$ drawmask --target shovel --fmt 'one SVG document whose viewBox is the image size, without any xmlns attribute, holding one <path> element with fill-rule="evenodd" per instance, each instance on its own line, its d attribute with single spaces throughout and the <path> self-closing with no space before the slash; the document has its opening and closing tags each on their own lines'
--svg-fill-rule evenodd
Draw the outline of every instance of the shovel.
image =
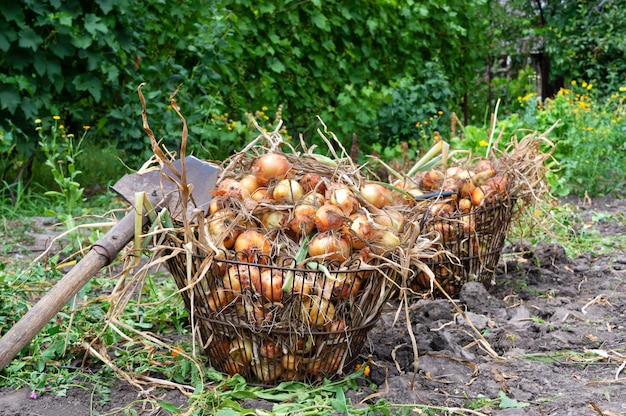
<svg viewBox="0 0 626 416">
<path fill-rule="evenodd" d="M 103 237 L 96 242 L 80 262 L 69 272 L 14 325 L 0 340 L 0 370 L 2 370 L 63 307 L 98 271 L 113 261 L 119 253 L 134 238 L 135 215 L 132 209 Z M 179 176 L 166 167 L 141 174 L 126 174 L 111 188 L 134 206 L 135 192 L 145 192 L 152 206 L 167 206 L 173 218 L 180 219 L 183 215 L 182 208 L 187 206 L 188 211 L 198 208 L 208 211 L 208 206 L 212 196 L 210 192 L 215 187 L 220 167 L 188 155 L 185 159 L 185 171 L 187 184 L 191 185 L 191 198 L 196 204 L 185 204 L 180 199 L 178 185 L 171 179 Z M 180 160 L 173 161 L 173 167 L 180 173 L 182 165 Z M 143 216 L 143 226 L 147 225 L 149 221 L 147 216 Z"/>
</svg>

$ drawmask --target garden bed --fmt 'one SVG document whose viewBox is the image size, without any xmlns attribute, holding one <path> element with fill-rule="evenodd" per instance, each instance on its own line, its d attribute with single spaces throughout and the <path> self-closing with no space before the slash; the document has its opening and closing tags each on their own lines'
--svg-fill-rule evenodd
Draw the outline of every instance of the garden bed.
<svg viewBox="0 0 626 416">
<path fill-rule="evenodd" d="M 594 235 L 617 241 L 616 248 L 593 249 L 573 259 L 567 257 L 564 248 L 558 244 L 540 243 L 534 246 L 527 243 L 507 244 L 496 274 L 497 284 L 489 294 L 479 283 L 469 283 L 460 291 L 458 303 L 471 324 L 446 300 L 416 300 L 409 311 L 419 353 L 418 372 L 414 373 L 412 343 L 401 316 L 396 321 L 396 307 L 389 305 L 378 324 L 370 333 L 362 355 L 363 361 L 371 358 L 369 376 L 358 381 L 359 388 L 345 393 L 355 408 L 367 406 L 359 402 L 365 399 L 371 404 L 383 399 L 408 413 L 412 403 L 458 409 L 461 414 L 536 415 L 543 414 L 610 415 L 626 413 L 626 369 L 626 342 L 624 336 L 626 324 L 626 257 L 623 253 L 623 237 L 626 233 L 626 223 L 623 216 L 626 200 L 602 198 L 585 201 L 569 198 L 581 220 L 572 230 L 581 235 Z M 70 388 L 65 397 L 45 392 L 32 399 L 30 389 L 14 390 L 0 386 L 0 415 L 55 415 L 100 413 L 117 414 L 132 408 L 139 414 L 170 414 L 158 405 L 164 401 L 184 408 L 188 399 L 176 390 L 156 390 L 141 394 L 120 379 L 113 384 L 107 400 L 100 401 L 101 387 L 85 384 Z M 271 411 L 275 403 L 260 399 L 240 401 L 240 405 L 246 409 L 264 408 Z M 480 344 L 475 329 L 482 334 L 487 344 Z M 438 415 L 446 412 L 432 410 Z"/>
</svg>

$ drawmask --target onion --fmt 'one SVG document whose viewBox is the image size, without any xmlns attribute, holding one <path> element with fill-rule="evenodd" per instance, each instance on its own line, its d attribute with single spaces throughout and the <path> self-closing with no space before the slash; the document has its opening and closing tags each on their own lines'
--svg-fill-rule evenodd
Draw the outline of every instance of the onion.
<svg viewBox="0 0 626 416">
<path fill-rule="evenodd" d="M 216 212 L 216 213 L 209 218 L 208 227 L 209 234 L 213 237 L 213 240 L 219 243 L 221 241 L 225 247 L 229 249 L 232 248 L 237 237 L 241 234 L 242 230 L 241 226 L 242 222 L 237 225 L 233 226 L 233 221 L 234 223 L 238 215 L 232 209 L 227 208 Z"/>
<path fill-rule="evenodd" d="M 325 327 L 326 331 L 331 332 L 335 332 L 337 333 L 346 331 L 347 327 L 347 325 L 345 319 L 337 319 L 328 323 Z"/>
<path fill-rule="evenodd" d="M 307 173 L 300 179 L 300 183 L 302 186 L 305 192 L 314 192 L 324 194 L 326 190 L 326 185 L 323 178 L 319 174 L 313 173 Z"/>
<path fill-rule="evenodd" d="M 287 223 L 288 217 L 288 213 L 281 211 L 271 211 L 264 213 L 261 217 L 261 223 L 265 229 L 269 230 L 276 229 L 281 229 L 285 227 Z"/>
<path fill-rule="evenodd" d="M 335 230 L 339 230 L 343 225 L 345 218 L 342 210 L 337 206 L 327 203 L 322 206 L 316 211 L 315 220 L 315 225 L 319 231 Z"/>
<path fill-rule="evenodd" d="M 247 189 L 242 186 L 239 182 L 231 178 L 226 178 L 219 183 L 214 191 L 212 192 L 214 196 L 218 197 L 221 196 L 233 197 L 239 200 L 243 200 L 251 196 Z"/>
<path fill-rule="evenodd" d="M 461 179 L 457 185 L 459 192 L 459 193 L 462 198 L 471 197 L 471 195 L 475 187 L 474 181 L 470 178 L 466 178 L 468 179 Z"/>
<path fill-rule="evenodd" d="M 508 188 L 508 180 L 505 178 L 501 176 L 496 176 L 491 178 L 486 181 L 486 185 L 490 187 L 498 194 L 502 195 L 506 195 Z"/>
<path fill-rule="evenodd" d="M 473 205 L 477 207 L 480 206 L 485 198 L 485 194 L 480 186 L 477 186 L 473 191 L 471 195 L 471 200 Z"/>
<path fill-rule="evenodd" d="M 308 193 L 304 195 L 303 200 L 302 202 L 316 207 L 318 208 L 325 204 L 326 202 L 325 196 L 323 194 L 316 192 L 313 191 Z"/>
<path fill-rule="evenodd" d="M 362 185 L 360 189 L 361 196 L 368 202 L 377 208 L 381 208 L 393 204 L 393 198 L 392 194 L 389 189 L 377 183 L 368 182 Z"/>
<path fill-rule="evenodd" d="M 335 310 L 334 304 L 320 296 L 313 295 L 303 299 L 300 311 L 301 313 L 301 319 L 305 324 L 309 324 L 315 327 L 321 327 L 334 320 Z"/>
<path fill-rule="evenodd" d="M 253 325 L 261 325 L 264 323 L 272 321 L 272 312 L 259 303 L 249 300 L 244 300 L 244 302 L 236 304 L 236 312 L 239 317 L 247 323 Z"/>
<path fill-rule="evenodd" d="M 335 187 L 331 189 L 329 199 L 330 204 L 339 207 L 345 216 L 349 216 L 358 209 L 358 203 L 353 192 L 349 188 L 345 187 Z"/>
<path fill-rule="evenodd" d="M 270 339 L 265 339 L 260 343 L 259 352 L 262 356 L 270 358 L 275 358 L 279 357 L 281 353 L 281 349 L 279 344 Z"/>
<path fill-rule="evenodd" d="M 429 212 L 430 210 L 431 215 L 435 216 L 446 217 L 451 215 L 454 211 L 454 207 L 450 204 L 446 202 L 439 202 L 429 207 Z"/>
<path fill-rule="evenodd" d="M 251 199 L 252 199 L 257 202 L 261 202 L 266 200 L 270 200 L 272 199 L 272 195 L 271 194 L 267 188 L 257 188 L 251 195 Z"/>
<path fill-rule="evenodd" d="M 228 291 L 221 287 L 218 287 L 209 291 L 208 298 L 207 298 L 209 309 L 214 312 L 220 312 L 230 304 L 235 298 L 235 297 L 232 291 Z"/>
<path fill-rule="evenodd" d="M 257 179 L 255 175 L 250 174 L 245 176 L 239 181 L 241 187 L 247 190 L 248 194 L 251 195 L 259 188 L 259 184 Z"/>
<path fill-rule="evenodd" d="M 337 260 L 341 262 L 345 261 L 350 257 L 352 250 L 348 240 L 344 237 L 331 232 L 318 233 L 310 242 L 308 250 L 309 256 L 322 260 Z"/>
<path fill-rule="evenodd" d="M 444 242 L 445 241 L 451 241 L 456 235 L 457 231 L 455 225 L 447 223 L 436 222 L 433 227 L 434 231 L 440 234 Z"/>
<path fill-rule="evenodd" d="M 239 374 L 243 371 L 244 367 L 241 363 L 237 362 L 236 362 L 231 358 L 223 362 L 222 365 L 223 368 L 226 373 L 232 375 Z"/>
<path fill-rule="evenodd" d="M 293 203 L 301 199 L 304 195 L 304 191 L 300 183 L 294 180 L 288 179 L 283 179 L 278 182 L 274 188 L 272 193 L 274 200 L 289 203 Z"/>
<path fill-rule="evenodd" d="M 477 173 L 485 171 L 493 171 L 495 175 L 495 167 L 492 161 L 488 159 L 486 159 L 482 158 L 476 165 L 474 169 L 475 172 Z"/>
<path fill-rule="evenodd" d="M 253 348 L 252 343 L 249 338 L 245 337 L 238 337 L 231 341 L 229 353 L 234 361 L 242 364 L 246 365 L 252 362 L 253 358 Z"/>
<path fill-rule="evenodd" d="M 375 223 L 383 227 L 389 228 L 397 232 L 402 232 L 404 228 L 406 220 L 404 216 L 401 212 L 394 209 L 385 209 L 379 214 L 374 216 L 373 219 Z"/>
<path fill-rule="evenodd" d="M 354 249 L 362 249 L 372 237 L 373 231 L 373 227 L 371 222 L 365 214 L 361 212 L 358 212 L 350 216 L 351 223 L 349 227 L 347 227 L 346 234 L 351 236 L 351 244 Z"/>
<path fill-rule="evenodd" d="M 257 362 L 253 362 L 251 366 L 253 372 L 258 379 L 262 382 L 267 383 L 273 381 L 282 375 L 282 368 L 275 363 L 271 360 L 264 358 Z"/>
<path fill-rule="evenodd" d="M 283 272 L 279 269 L 265 269 L 260 275 L 258 279 L 251 280 L 256 291 L 264 296 L 267 301 L 274 302 L 278 302 L 282 299 L 283 293 L 282 287 L 283 285 Z"/>
<path fill-rule="evenodd" d="M 271 244 L 261 233 L 255 230 L 248 229 L 240 234 L 235 241 L 234 248 L 235 252 L 240 252 L 244 254 L 244 259 L 249 262 L 257 262 L 261 260 L 263 256 L 267 256 L 270 254 Z"/>
<path fill-rule="evenodd" d="M 485 184 L 487 180 L 495 176 L 496 172 L 494 169 L 487 169 L 489 170 L 485 170 L 478 172 L 476 172 L 472 177 L 476 185 L 481 185 Z"/>
<path fill-rule="evenodd" d="M 429 191 L 439 189 L 442 185 L 445 177 L 444 173 L 434 169 L 427 171 L 422 180 L 421 185 L 422 183 L 422 188 Z"/>
<path fill-rule="evenodd" d="M 472 203 L 470 198 L 461 198 L 458 202 L 458 210 L 463 213 L 466 214 L 470 212 L 471 211 Z"/>
<path fill-rule="evenodd" d="M 307 204 L 302 204 L 295 207 L 293 211 L 293 216 L 292 220 L 288 223 L 289 228 L 295 233 L 302 233 L 306 235 L 310 234 L 315 227 L 315 217 L 317 210 L 315 206 Z"/>
<path fill-rule="evenodd" d="M 257 179 L 260 186 L 266 186 L 272 179 L 280 180 L 284 179 L 292 167 L 287 157 L 281 154 L 273 153 L 268 153 L 259 157 L 251 169 L 252 173 Z"/>
<path fill-rule="evenodd" d="M 291 370 L 289 371 L 297 370 L 302 359 L 302 358 L 290 353 L 286 354 L 284 354 L 281 359 L 281 365 L 284 370 Z"/>
<path fill-rule="evenodd" d="M 310 295 L 313 291 L 314 286 L 314 282 L 310 279 L 308 279 L 303 275 L 297 272 L 294 276 L 292 289 L 291 290 L 292 293 L 301 296 L 306 296 Z"/>
<path fill-rule="evenodd" d="M 239 294 L 243 290 L 251 287 L 252 281 L 260 279 L 260 271 L 258 267 L 241 264 L 242 265 L 233 265 L 228 268 L 227 272 L 223 277 L 223 286 L 225 290 L 233 295 Z"/>
<path fill-rule="evenodd" d="M 401 241 L 398 235 L 393 231 L 389 229 L 384 230 L 378 230 L 375 234 L 374 240 L 378 246 L 382 248 L 386 251 L 394 249 L 399 246 Z"/>
<path fill-rule="evenodd" d="M 332 300 L 341 300 L 346 299 L 357 294 L 361 286 L 361 280 L 357 275 L 357 273 L 344 272 L 340 272 L 324 279 L 323 285 L 321 289 L 321 294 L 324 298 Z"/>
</svg>

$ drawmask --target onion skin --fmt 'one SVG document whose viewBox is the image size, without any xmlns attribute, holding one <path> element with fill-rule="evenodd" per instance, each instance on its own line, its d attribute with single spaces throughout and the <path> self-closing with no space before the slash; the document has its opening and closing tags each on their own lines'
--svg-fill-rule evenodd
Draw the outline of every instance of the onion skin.
<svg viewBox="0 0 626 416">
<path fill-rule="evenodd" d="M 315 220 L 315 225 L 319 231 L 339 230 L 344 225 L 345 217 L 343 211 L 338 207 L 327 203 L 322 206 L 316 211 Z"/>
<path fill-rule="evenodd" d="M 508 190 L 508 180 L 501 176 L 494 176 L 486 181 L 485 185 L 488 186 L 495 191 L 498 195 L 506 195 Z"/>
<path fill-rule="evenodd" d="M 254 266 L 249 266 L 241 264 L 242 265 L 233 265 L 228 268 L 227 272 L 223 277 L 223 288 L 232 295 L 240 294 L 242 290 L 250 288 L 252 281 L 260 279 L 260 271 L 258 267 Z"/>
<path fill-rule="evenodd" d="M 350 258 L 352 252 L 352 248 L 348 240 L 344 237 L 331 232 L 318 233 L 310 242 L 308 251 L 309 256 L 322 260 L 336 260 L 342 262 Z"/>
<path fill-rule="evenodd" d="M 259 232 L 255 230 L 248 229 L 240 234 L 235 241 L 234 248 L 235 252 L 240 252 L 244 254 L 244 259 L 249 262 L 259 261 L 262 256 L 267 256 L 270 254 L 271 246 L 270 242 Z"/>
<path fill-rule="evenodd" d="M 315 216 L 318 208 L 312 205 L 302 204 L 295 207 L 293 211 L 293 217 L 288 225 L 291 231 L 298 234 L 302 233 L 306 235 L 310 234 L 315 227 Z"/>
<path fill-rule="evenodd" d="M 290 179 L 283 179 L 278 182 L 274 188 L 272 194 L 274 200 L 281 202 L 285 202 L 293 204 L 295 202 L 302 199 L 304 194 L 304 191 L 300 183 L 294 180 Z"/>
<path fill-rule="evenodd" d="M 282 372 L 282 368 L 272 361 L 266 358 L 261 360 L 258 362 L 253 362 L 251 365 L 252 370 L 256 377 L 262 382 L 267 383 L 271 382 L 281 376 Z"/>
<path fill-rule="evenodd" d="M 461 198 L 458 202 L 458 210 L 462 213 L 466 214 L 470 212 L 472 207 L 471 195 L 470 198 Z"/>
<path fill-rule="evenodd" d="M 246 189 L 249 195 L 251 195 L 259 188 L 259 184 L 257 179 L 254 175 L 250 174 L 249 174 L 240 179 L 240 186 Z"/>
<path fill-rule="evenodd" d="M 350 236 L 350 242 L 354 250 L 355 249 L 360 249 L 366 246 L 366 243 L 372 238 L 373 232 L 373 226 L 365 214 L 361 212 L 358 212 L 350 216 L 351 223 L 349 227 L 344 227 L 344 233 Z"/>
<path fill-rule="evenodd" d="M 209 309 L 214 312 L 219 312 L 226 308 L 235 298 L 235 297 L 232 291 L 228 291 L 221 287 L 217 287 L 209 292 L 207 300 Z"/>
<path fill-rule="evenodd" d="M 288 213 L 281 211 L 270 211 L 264 213 L 261 217 L 261 223 L 265 229 L 269 230 L 276 229 L 283 229 L 286 225 L 288 218 Z"/>
<path fill-rule="evenodd" d="M 292 168 L 292 165 L 284 155 L 276 153 L 268 153 L 259 157 L 251 169 L 252 173 L 257 179 L 259 186 L 267 186 L 271 180 L 280 180 L 284 179 Z"/>
<path fill-rule="evenodd" d="M 269 358 L 278 358 L 281 354 L 281 350 L 280 345 L 276 343 L 270 339 L 265 339 L 260 343 L 259 353 L 263 356 Z"/>
<path fill-rule="evenodd" d="M 340 208 L 344 215 L 348 216 L 355 212 L 358 209 L 359 205 L 354 194 L 349 188 L 345 187 L 336 187 L 330 190 L 329 203 Z"/>
<path fill-rule="evenodd" d="M 319 193 L 321 194 L 325 194 L 327 188 L 323 178 L 319 174 L 313 173 L 307 173 L 300 179 L 300 183 L 302 187 L 306 193 L 313 192 Z"/>
<path fill-rule="evenodd" d="M 444 173 L 434 169 L 426 172 L 421 182 L 422 188 L 428 191 L 433 191 L 439 189 L 443 184 L 445 176 Z"/>
<path fill-rule="evenodd" d="M 231 341 L 229 353 L 234 361 L 244 365 L 251 364 L 253 357 L 253 347 L 251 342 L 248 338 L 244 337 L 242 338 L 237 338 Z"/>
<path fill-rule="evenodd" d="M 335 313 L 335 308 L 332 302 L 327 300 L 322 297 L 313 295 L 314 296 L 307 297 L 302 300 L 301 311 L 301 318 L 304 323 L 316 327 L 323 327 L 328 323 L 333 321 Z"/>
<path fill-rule="evenodd" d="M 386 206 L 393 205 L 393 196 L 389 189 L 382 185 L 375 183 L 368 182 L 362 185 L 360 189 L 361 196 L 368 202 L 377 208 L 382 208 Z"/>
<path fill-rule="evenodd" d="M 283 272 L 279 269 L 267 269 L 262 271 L 258 278 L 252 279 L 252 284 L 256 291 L 264 296 L 265 299 L 271 302 L 279 302 L 282 300 L 283 292 L 282 288 L 283 284 Z"/>
<path fill-rule="evenodd" d="M 485 194 L 482 188 L 483 187 L 477 186 L 473 191 L 471 195 L 471 199 L 472 203 L 475 207 L 477 207 L 481 206 L 485 198 Z"/>
</svg>

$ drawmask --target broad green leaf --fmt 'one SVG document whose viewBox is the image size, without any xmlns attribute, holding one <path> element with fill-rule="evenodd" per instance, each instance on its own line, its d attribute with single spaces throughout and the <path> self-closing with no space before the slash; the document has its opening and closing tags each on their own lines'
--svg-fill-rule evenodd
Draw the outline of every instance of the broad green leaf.
<svg viewBox="0 0 626 416">
<path fill-rule="evenodd" d="M 330 31 L 330 27 L 328 21 L 328 19 L 321 13 L 319 12 L 312 14 L 311 19 L 312 21 L 315 26 L 324 31 Z"/>
<path fill-rule="evenodd" d="M 73 16 L 70 14 L 66 12 L 59 12 L 57 17 L 60 24 L 64 26 L 71 26 L 73 21 Z"/>
<path fill-rule="evenodd" d="M 280 73 L 284 72 L 286 68 L 284 64 L 279 60 L 276 58 L 270 58 L 268 62 L 268 64 L 269 68 L 273 70 L 275 72 Z"/>
<path fill-rule="evenodd" d="M 92 95 L 96 102 L 100 101 L 102 89 L 102 83 L 98 78 L 93 75 L 89 74 L 82 74 L 77 76 L 76 76 L 72 82 L 76 89 L 80 91 L 88 91 Z"/>
<path fill-rule="evenodd" d="M 113 8 L 113 0 L 97 0 L 96 3 L 98 4 L 105 15 L 109 13 Z"/>
<path fill-rule="evenodd" d="M 99 32 L 104 33 L 108 32 L 107 26 L 103 23 L 101 23 L 101 18 L 93 14 L 85 14 L 84 25 L 86 31 L 95 36 Z"/>
<path fill-rule="evenodd" d="M 12 115 L 20 104 L 20 98 L 19 94 L 15 89 L 10 86 L 0 85 L 1 90 L 0 91 L 0 108 L 8 109 Z"/>
<path fill-rule="evenodd" d="M 526 402 L 520 402 L 514 399 L 510 398 L 501 390 L 500 390 L 498 394 L 500 401 L 499 408 L 501 409 L 514 408 L 524 408 L 529 406 L 530 404 Z"/>
<path fill-rule="evenodd" d="M 29 48 L 35 51 L 37 50 L 43 41 L 43 38 L 36 32 L 31 28 L 24 28 L 19 33 L 19 38 L 18 43 L 20 47 L 25 48 Z"/>
</svg>

